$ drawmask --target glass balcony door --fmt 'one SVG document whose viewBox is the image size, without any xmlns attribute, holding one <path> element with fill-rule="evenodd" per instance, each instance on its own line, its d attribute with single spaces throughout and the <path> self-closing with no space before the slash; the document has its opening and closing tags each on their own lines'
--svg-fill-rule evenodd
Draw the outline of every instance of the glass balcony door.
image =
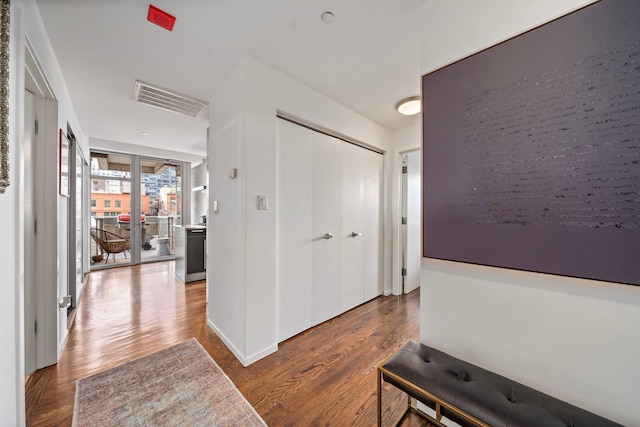
<svg viewBox="0 0 640 427">
<path fill-rule="evenodd" d="M 91 171 L 90 184 L 91 196 L 90 200 L 91 224 L 91 247 L 90 251 L 92 269 L 121 265 L 130 265 L 133 259 L 130 222 L 123 222 L 123 217 L 132 213 L 132 175 L 131 170 L 132 156 L 92 152 L 90 166 Z"/>
<path fill-rule="evenodd" d="M 91 152 L 91 219 L 92 235 L 91 246 L 92 268 L 101 268 L 175 259 L 175 245 L 174 226 L 182 224 L 182 163 L 174 161 L 113 153 Z"/>
<path fill-rule="evenodd" d="M 144 219 L 142 234 L 141 257 L 141 263 L 175 258 L 175 239 L 174 226 L 182 224 L 182 168 L 181 163 L 149 158 L 140 158 L 140 204 Z"/>
</svg>

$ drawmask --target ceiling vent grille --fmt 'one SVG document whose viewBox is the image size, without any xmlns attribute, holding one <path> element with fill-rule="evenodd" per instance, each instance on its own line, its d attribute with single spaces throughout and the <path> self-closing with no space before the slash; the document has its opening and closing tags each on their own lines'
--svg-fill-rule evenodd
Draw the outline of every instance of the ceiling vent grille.
<svg viewBox="0 0 640 427">
<path fill-rule="evenodd" d="M 204 108 L 208 106 L 207 102 L 180 94 L 176 92 L 165 89 L 142 82 L 136 81 L 132 100 L 166 110 L 175 112 L 194 117 L 201 113 Z"/>
</svg>

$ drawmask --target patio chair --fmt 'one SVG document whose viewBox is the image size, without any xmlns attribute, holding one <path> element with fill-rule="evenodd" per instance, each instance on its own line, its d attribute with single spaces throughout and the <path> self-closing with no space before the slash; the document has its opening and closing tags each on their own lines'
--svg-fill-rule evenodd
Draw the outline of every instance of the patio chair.
<svg viewBox="0 0 640 427">
<path fill-rule="evenodd" d="M 130 230 L 127 228 L 121 228 L 120 226 L 111 224 L 104 224 L 103 229 L 104 231 L 115 234 L 116 235 L 123 239 L 130 240 Z"/>
<path fill-rule="evenodd" d="M 115 263 L 115 254 L 119 253 L 123 253 L 126 259 L 126 252 L 124 251 L 130 250 L 130 241 L 114 233 L 101 229 L 91 228 L 91 236 L 101 249 L 103 253 L 107 253 L 107 257 L 105 260 L 105 265 L 108 261 L 109 255 L 113 254 L 113 260 Z"/>
</svg>

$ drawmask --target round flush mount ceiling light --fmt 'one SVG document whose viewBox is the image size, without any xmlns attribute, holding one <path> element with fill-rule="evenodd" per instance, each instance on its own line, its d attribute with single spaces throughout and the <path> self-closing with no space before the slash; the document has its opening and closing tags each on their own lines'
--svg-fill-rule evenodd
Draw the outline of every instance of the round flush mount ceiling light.
<svg viewBox="0 0 640 427">
<path fill-rule="evenodd" d="M 330 23 L 334 20 L 335 16 L 332 12 L 328 11 L 326 11 L 322 13 L 321 18 L 322 22 L 326 23 L 326 24 Z"/>
<path fill-rule="evenodd" d="M 396 108 L 401 114 L 406 115 L 415 115 L 421 111 L 421 100 L 420 96 L 414 96 L 412 97 L 406 98 L 402 100 L 397 103 Z"/>
</svg>

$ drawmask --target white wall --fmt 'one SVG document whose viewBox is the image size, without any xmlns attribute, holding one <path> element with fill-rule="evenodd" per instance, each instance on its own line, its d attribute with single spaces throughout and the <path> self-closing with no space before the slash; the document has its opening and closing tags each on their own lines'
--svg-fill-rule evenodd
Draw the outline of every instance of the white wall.
<svg viewBox="0 0 640 427">
<path fill-rule="evenodd" d="M 209 324 L 221 336 L 243 364 L 249 364 L 277 350 L 276 327 L 276 222 L 275 218 L 276 194 L 276 113 L 281 111 L 305 120 L 318 126 L 386 151 L 391 149 L 391 132 L 279 72 L 250 57 L 245 57 L 227 79 L 216 91 L 210 101 L 210 118 L 211 126 L 208 153 L 210 177 L 210 212 L 208 226 L 210 231 L 209 248 L 208 280 L 209 292 Z M 258 211 L 256 207 L 256 195 L 268 195 L 270 210 Z M 387 253 L 383 282 L 387 288 L 390 282 L 390 257 Z M 238 178 L 231 180 L 227 178 L 227 169 L 238 167 Z M 390 237 L 389 212 L 385 212 L 385 234 Z M 220 211 L 214 214 L 212 205 L 217 199 Z M 241 241 L 237 245 L 230 240 L 237 237 Z"/>
<path fill-rule="evenodd" d="M 24 250 L 23 220 L 21 214 L 23 210 L 21 192 L 23 183 L 20 178 L 26 170 L 35 166 L 22 164 L 23 154 L 24 95 L 25 45 L 27 36 L 50 86 L 57 99 L 58 107 L 55 119 L 58 123 L 44 128 L 55 129 L 45 135 L 45 143 L 57 153 L 58 135 L 57 128 L 65 130 L 69 121 L 82 149 L 87 153 L 87 142 L 80 128 L 63 79 L 34 0 L 13 0 L 11 7 L 10 81 L 9 87 L 10 97 L 9 121 L 10 125 L 10 162 L 11 184 L 5 195 L 0 195 L 0 220 L 6 232 L 0 251 L 0 268 L 3 273 L 3 284 L 0 294 L 0 365 L 5 367 L 6 379 L 0 382 L 0 410 L 3 425 L 24 425 L 24 326 L 23 322 L 24 266 L 22 254 Z M 60 349 L 66 337 L 66 311 L 57 311 L 57 297 L 66 294 L 66 271 L 67 267 L 66 244 L 67 234 L 66 199 L 57 195 L 57 184 L 55 186 L 56 191 L 47 210 L 53 215 L 52 226 L 43 230 L 39 229 L 40 236 L 46 235 L 56 249 L 49 253 L 47 263 L 52 266 L 47 285 L 52 296 L 51 301 L 46 301 L 48 317 L 38 326 L 48 330 L 52 337 L 52 350 L 55 355 Z M 48 177 L 49 182 L 57 183 L 57 168 L 55 166 L 53 176 Z M 57 155 L 49 157 L 57 165 Z"/>
<path fill-rule="evenodd" d="M 529 385 L 547 393 L 626 425 L 639 425 L 636 397 L 640 395 L 640 287 L 622 285 L 434 260 L 423 260 L 422 268 L 421 317 L 421 340 L 425 343 Z M 548 0 L 532 2 L 528 0 L 487 0 L 482 2 L 442 0 L 427 0 L 423 6 L 422 72 L 426 73 L 591 2 L 582 0 Z"/>
<path fill-rule="evenodd" d="M 62 129 L 66 135 L 67 123 L 71 126 L 85 158 L 89 158 L 88 140 L 84 135 L 80 126 L 67 89 L 63 76 L 42 22 L 35 0 L 18 0 L 13 2 L 15 6 L 21 10 L 22 16 L 23 29 L 31 44 L 57 102 L 58 107 L 57 116 L 57 129 Z M 57 288 L 57 298 L 66 295 L 67 281 L 67 246 L 68 226 L 67 209 L 68 199 L 58 195 L 54 202 L 57 206 L 57 221 L 44 231 L 48 236 L 57 242 L 57 253 L 50 253 L 50 257 L 56 257 L 55 267 L 57 271 L 47 286 L 53 285 L 54 276 Z M 58 354 L 61 350 L 67 335 L 66 310 L 59 310 L 57 314 L 57 324 L 56 329 Z M 45 137 L 48 152 L 54 153 L 52 146 L 57 147 L 59 140 L 57 131 L 53 134 L 52 128 Z M 57 190 L 57 166 L 48 170 L 52 172 L 47 181 L 49 184 L 48 191 L 54 191 L 54 185 Z M 21 73 L 24 69 L 24 62 L 17 67 Z M 44 327 L 51 327 L 48 321 Z M 56 301 L 47 302 L 53 305 L 57 302 Z M 24 45 L 19 47 L 24 50 Z M 20 105 L 24 104 L 19 100 Z M 57 156 L 49 158 L 55 159 Z"/>
<path fill-rule="evenodd" d="M 24 292 L 19 283 L 19 261 L 15 256 L 19 241 L 18 228 L 13 226 L 16 222 L 18 207 L 19 191 L 16 187 L 15 181 L 18 174 L 14 166 L 19 158 L 19 153 L 15 146 L 18 135 L 18 129 L 21 129 L 20 115 L 16 114 L 17 98 L 18 93 L 14 89 L 19 83 L 20 79 L 14 72 L 19 61 L 15 48 L 18 44 L 19 18 L 11 22 L 10 42 L 9 109 L 9 141 L 11 148 L 9 152 L 10 172 L 10 185 L 5 194 L 0 194 L 0 221 L 4 226 L 3 245 L 0 245 L 0 268 L 3 273 L 3 284 L 0 288 L 0 365 L 4 367 L 5 375 L 0 384 L 0 413 L 9 425 L 23 425 L 24 398 L 21 398 L 20 391 L 24 384 L 24 364 L 21 359 L 21 336 L 23 329 L 20 319 L 21 312 L 20 307 L 24 298 Z M 12 19 L 18 15 L 14 7 L 10 7 Z"/>
</svg>

